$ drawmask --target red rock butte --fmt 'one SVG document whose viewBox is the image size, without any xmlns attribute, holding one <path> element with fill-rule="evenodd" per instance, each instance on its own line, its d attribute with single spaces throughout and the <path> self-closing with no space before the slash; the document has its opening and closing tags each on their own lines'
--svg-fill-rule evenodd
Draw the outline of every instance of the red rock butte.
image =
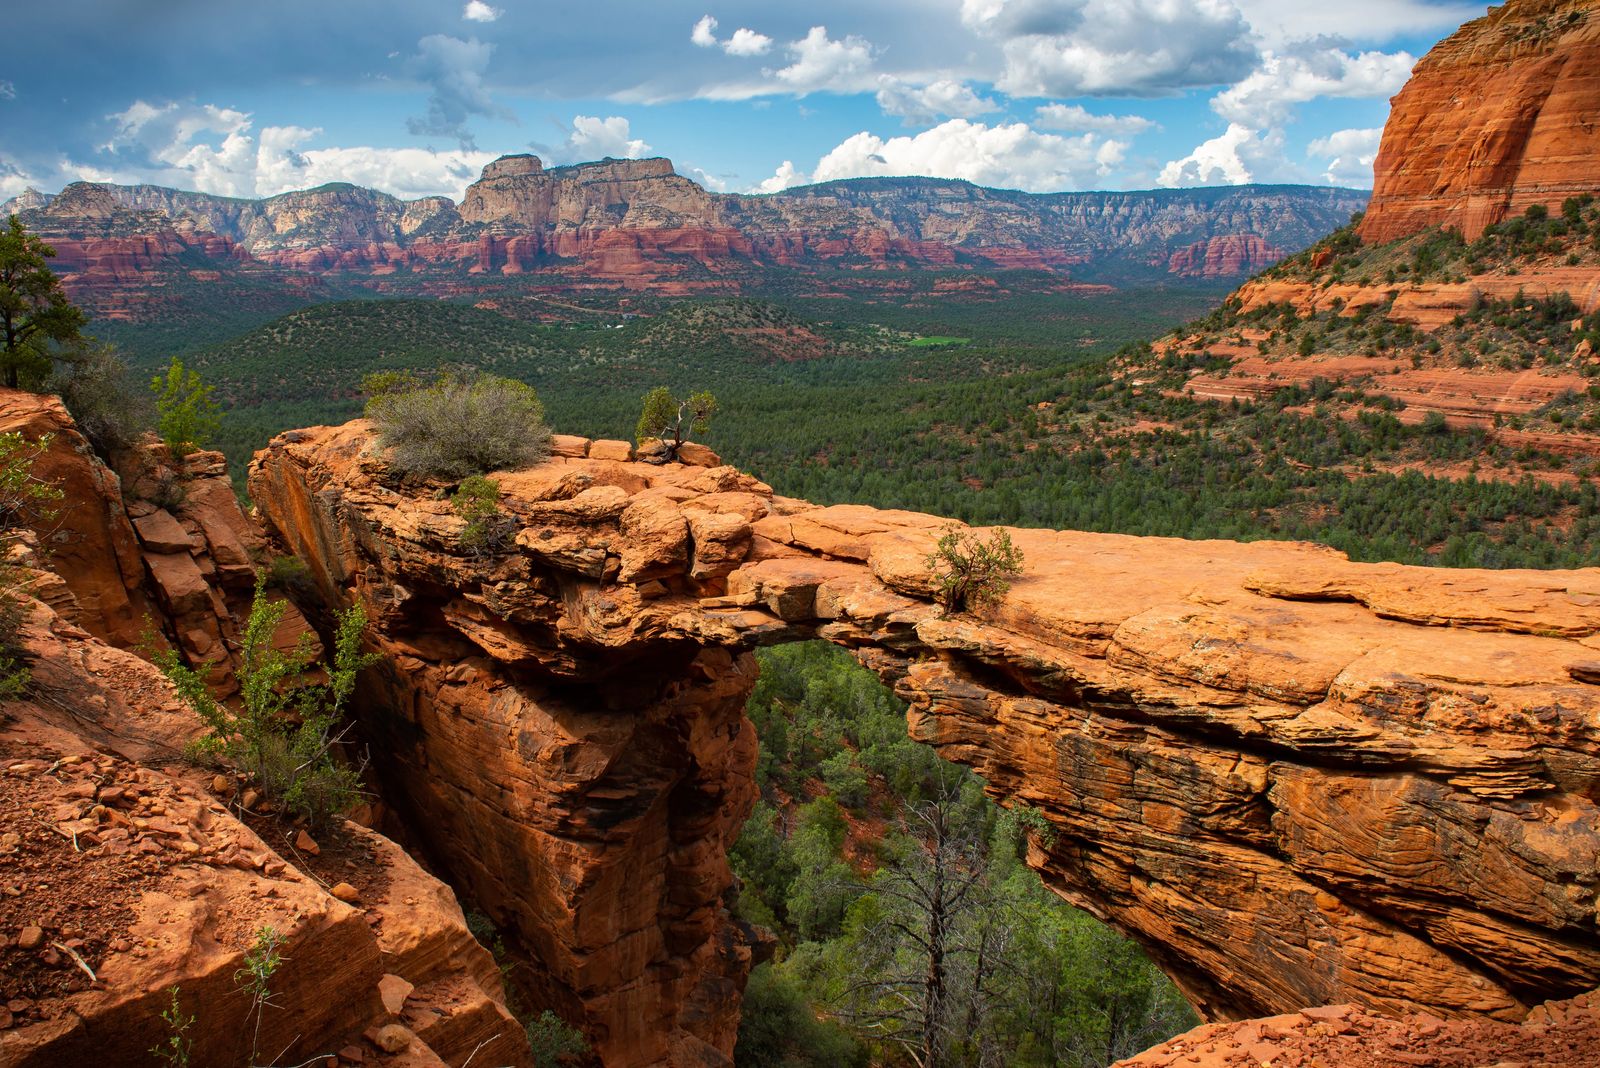
<svg viewBox="0 0 1600 1068">
<path fill-rule="evenodd" d="M 933 516 L 787 500 L 733 467 L 633 463 L 627 443 L 557 437 L 557 456 L 533 469 L 496 474 L 519 531 L 515 547 L 487 559 L 464 553 L 448 502 L 392 485 L 365 422 L 280 435 L 253 463 L 250 490 L 272 535 L 307 563 L 326 606 L 361 600 L 388 662 L 362 713 L 388 793 L 453 880 L 534 950 L 545 994 L 587 1025 L 607 1065 L 722 1063 L 731 1050 L 749 948 L 723 902 L 732 879 L 723 854 L 753 801 L 755 738 L 741 707 L 754 678 L 753 647 L 816 636 L 847 647 L 910 703 L 912 734 L 981 773 L 998 801 L 1037 808 L 1057 834 L 1028 853 L 1047 885 L 1138 939 L 1209 1018 L 1228 1020 L 1351 1000 L 1373 1009 L 1516 1021 L 1538 1003 L 1600 984 L 1595 888 L 1600 842 L 1600 570 L 1481 572 L 1361 564 L 1308 544 L 1207 542 L 1014 529 L 1027 569 L 995 614 L 940 616 L 925 557 L 946 521 Z"/>
<path fill-rule="evenodd" d="M 1442 41 L 1418 63 L 1409 82 L 1394 99 L 1375 166 L 1374 194 L 1359 233 L 1368 243 L 1382 243 L 1434 226 L 1454 228 L 1471 241 L 1487 227 L 1538 203 L 1556 209 L 1566 197 L 1600 191 L 1595 161 L 1600 149 L 1596 115 L 1600 108 L 1600 3 L 1595 0 L 1511 0 Z"/>
</svg>

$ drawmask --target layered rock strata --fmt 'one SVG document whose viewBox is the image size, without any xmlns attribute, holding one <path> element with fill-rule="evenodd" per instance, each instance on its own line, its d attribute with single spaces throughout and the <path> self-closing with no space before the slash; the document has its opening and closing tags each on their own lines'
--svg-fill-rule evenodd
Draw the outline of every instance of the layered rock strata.
<svg viewBox="0 0 1600 1068">
<path fill-rule="evenodd" d="M 740 713 L 754 646 L 817 636 L 849 647 L 911 703 L 912 733 L 983 774 L 997 799 L 1039 809 L 1056 833 L 1028 856 L 1049 886 L 1139 939 L 1210 1019 L 1234 1019 L 1332 1003 L 1516 1021 L 1547 997 L 1576 994 L 1600 983 L 1595 891 L 1600 884 L 1600 572 L 1465 572 L 1351 563 L 1335 552 L 1303 544 L 1202 542 L 1014 529 L 1027 569 L 995 614 L 940 616 L 925 556 L 947 521 L 926 515 L 789 501 L 733 468 L 631 463 L 625 444 L 558 438 L 558 456 L 534 469 L 497 475 L 516 533 L 498 552 L 477 557 L 459 548 L 461 522 L 431 490 L 392 484 L 365 423 L 280 435 L 252 466 L 251 491 L 273 533 L 308 562 L 328 604 L 362 599 L 391 663 L 365 725 L 380 740 L 387 774 L 447 870 L 533 949 L 549 993 L 580 1009 L 607 1064 L 644 1064 L 728 1054 L 745 951 L 721 907 L 731 881 L 722 854 L 750 802 L 751 729 Z"/>
<path fill-rule="evenodd" d="M 1600 990 L 1538 1006 L 1521 1025 L 1481 1020 L 1444 1020 L 1426 1013 L 1392 1016 L 1349 1005 L 1315 1007 L 1262 1020 L 1203 1025 L 1139 1055 L 1117 1063 L 1113 1068 L 1259 1068 L 1263 1065 L 1336 1065 L 1340 1068 L 1478 1068 L 1485 1065 L 1537 1065 L 1541 1068 L 1591 1068 L 1600 1049 Z"/>
<path fill-rule="evenodd" d="M 1566 197 L 1600 190 L 1594 163 L 1597 145 L 1595 113 L 1600 104 L 1600 4 L 1593 0 L 1511 0 L 1464 26 L 1426 55 L 1393 103 L 1375 165 L 1375 184 L 1371 205 L 1359 229 L 1363 240 L 1380 244 L 1436 225 L 1457 229 L 1471 240 L 1488 226 L 1538 203 L 1557 209 Z"/>
</svg>

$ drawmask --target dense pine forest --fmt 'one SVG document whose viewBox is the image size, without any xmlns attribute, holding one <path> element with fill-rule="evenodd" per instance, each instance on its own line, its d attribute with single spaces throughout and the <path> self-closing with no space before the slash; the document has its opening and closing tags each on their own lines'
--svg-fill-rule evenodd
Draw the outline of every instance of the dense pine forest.
<svg viewBox="0 0 1600 1068">
<path fill-rule="evenodd" d="M 1600 529 L 1592 480 L 1575 476 L 1569 459 L 1494 444 L 1485 432 L 1401 419 L 1393 401 L 1334 380 L 1285 387 L 1269 397 L 1223 404 L 1183 392 L 1185 374 L 1219 364 L 1199 351 L 1151 350 L 1147 340 L 1211 308 L 1189 331 L 1218 333 L 1281 321 L 1274 308 L 1240 318 L 1205 287 L 1088 294 L 1014 282 L 998 295 L 937 295 L 930 288 L 871 302 L 788 296 L 679 302 L 605 297 L 557 304 L 532 298 L 493 309 L 437 300 L 333 302 L 293 312 L 229 339 L 184 351 L 229 411 L 218 440 L 238 473 L 266 438 L 288 427 L 343 420 L 360 413 L 362 377 L 375 370 L 467 365 L 536 385 L 557 430 L 599 437 L 630 438 L 643 394 L 656 385 L 715 392 L 721 409 L 706 439 L 728 460 L 789 494 L 822 503 L 853 502 L 934 512 L 976 522 L 1202 538 L 1290 538 L 1325 542 L 1359 559 L 1465 566 L 1578 566 L 1595 560 Z M 1411 331 L 1359 316 L 1283 327 L 1328 336 L 1338 331 L 1377 347 L 1412 342 Z M 1565 308 L 1507 311 L 1480 313 L 1497 336 L 1541 338 Z M 166 338 L 121 326 L 114 331 L 140 371 L 161 366 L 173 351 Z"/>
</svg>

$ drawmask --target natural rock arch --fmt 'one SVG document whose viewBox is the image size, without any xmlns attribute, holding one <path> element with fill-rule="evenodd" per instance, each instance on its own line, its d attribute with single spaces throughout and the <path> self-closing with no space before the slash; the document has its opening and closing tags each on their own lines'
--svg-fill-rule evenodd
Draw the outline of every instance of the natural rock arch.
<svg viewBox="0 0 1600 1068">
<path fill-rule="evenodd" d="M 280 435 L 253 463 L 250 489 L 270 530 L 307 563 L 324 602 L 361 597 L 388 665 L 371 680 L 364 723 L 388 791 L 412 835 L 464 891 L 514 931 L 540 964 L 543 993 L 587 1024 L 607 1065 L 716 1062 L 730 1054 L 750 949 L 723 904 L 731 880 L 724 854 L 753 802 L 754 737 L 742 707 L 754 679 L 753 646 L 816 636 L 847 646 L 910 702 L 912 733 L 986 776 L 991 794 L 1037 807 L 1059 833 L 1028 856 L 1049 886 L 1137 938 L 1208 1016 L 1232 1019 L 1339 1001 L 1517 1020 L 1535 1002 L 1592 988 L 1600 978 L 1595 905 L 1600 827 L 1600 572 L 1481 572 L 1354 564 L 1327 548 L 1014 530 L 1027 570 L 993 618 L 942 618 L 929 601 L 924 558 L 944 519 L 851 506 L 821 508 L 783 497 L 736 469 L 626 463 L 627 445 L 558 437 L 558 457 L 534 469 L 499 475 L 504 507 L 521 525 L 513 550 L 487 558 L 464 553 L 448 502 L 390 486 L 365 422 Z"/>
</svg>

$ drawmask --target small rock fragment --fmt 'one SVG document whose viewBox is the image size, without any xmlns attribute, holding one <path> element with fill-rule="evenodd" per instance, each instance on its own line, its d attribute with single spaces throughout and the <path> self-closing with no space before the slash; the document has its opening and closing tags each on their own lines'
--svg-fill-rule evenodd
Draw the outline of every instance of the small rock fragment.
<svg viewBox="0 0 1600 1068">
<path fill-rule="evenodd" d="M 360 895 L 356 888 L 348 882 L 340 882 L 331 888 L 330 893 L 338 900 L 353 904 L 359 901 Z"/>
<path fill-rule="evenodd" d="M 388 1024 L 378 1029 L 372 1036 L 372 1042 L 385 1052 L 396 1053 L 403 1051 L 410 1045 L 411 1034 L 407 1028 L 397 1024 Z"/>
<path fill-rule="evenodd" d="M 320 855 L 320 845 L 310 836 L 306 830 L 301 829 L 298 833 L 294 843 L 296 849 L 314 856 Z"/>
<path fill-rule="evenodd" d="M 20 948 L 26 950 L 35 950 L 44 944 L 44 933 L 42 929 L 34 924 L 23 928 L 19 934 L 17 943 Z"/>
<path fill-rule="evenodd" d="M 399 975 L 385 974 L 379 983 L 379 993 L 387 1012 L 392 1016 L 399 1017 L 403 1011 L 406 999 L 414 989 L 414 985 Z"/>
</svg>

